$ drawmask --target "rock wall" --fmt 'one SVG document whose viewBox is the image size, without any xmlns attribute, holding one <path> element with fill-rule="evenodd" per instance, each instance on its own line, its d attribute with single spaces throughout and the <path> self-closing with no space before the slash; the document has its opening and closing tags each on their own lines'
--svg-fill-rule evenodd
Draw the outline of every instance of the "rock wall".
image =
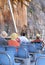
<svg viewBox="0 0 45 65">
<path fill-rule="evenodd" d="M 0 16 L 1 16 L 0 19 L 0 31 L 4 30 L 10 34 L 14 32 L 15 32 L 14 29 L 14 25 L 10 11 L 8 4 L 9 3 L 6 3 L 4 4 L 3 0 L 0 0 L 0 11 L 1 9 Z M 15 11 L 13 11 L 16 24 L 19 34 L 20 33 L 22 28 L 23 28 L 24 25 L 27 25 L 27 8 L 24 4 L 21 8 L 21 3 L 17 3 L 19 4 L 15 7 L 15 5 L 13 6 L 14 10 Z M 2 23 L 3 23 L 3 24 L 2 25 Z"/>
<path fill-rule="evenodd" d="M 16 8 L 14 6 L 14 15 L 17 26 L 18 32 L 21 32 L 21 30 L 25 24 L 27 27 L 27 8 L 24 4 L 21 8 L 21 6 L 20 2 Z"/>
<path fill-rule="evenodd" d="M 28 8 L 28 21 L 29 27 L 31 31 L 30 34 L 32 34 L 32 36 L 34 36 L 38 33 L 40 33 L 43 37 L 44 39 L 45 35 L 45 32 L 44 34 L 45 30 L 45 0 L 32 0 L 30 3 L 29 7 Z M 44 31 L 44 32 L 43 33 L 43 31 Z"/>
</svg>

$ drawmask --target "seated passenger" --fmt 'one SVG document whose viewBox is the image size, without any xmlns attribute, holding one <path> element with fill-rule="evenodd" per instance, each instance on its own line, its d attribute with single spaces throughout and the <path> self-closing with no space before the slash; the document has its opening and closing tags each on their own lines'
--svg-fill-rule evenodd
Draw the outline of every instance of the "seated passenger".
<svg viewBox="0 0 45 65">
<path fill-rule="evenodd" d="M 2 31 L 0 35 L 0 45 L 8 45 L 8 43 L 6 39 L 4 38 L 7 37 L 7 33 L 4 31 Z"/>
<path fill-rule="evenodd" d="M 40 34 L 37 34 L 36 37 L 36 39 L 30 42 L 34 43 L 38 43 L 41 42 L 43 45 L 44 47 L 44 43 L 40 38 Z"/>
<path fill-rule="evenodd" d="M 20 43 L 24 43 L 23 42 L 25 43 L 30 41 L 26 38 L 25 33 L 23 33 L 23 35 L 22 33 L 20 37 L 18 37 L 20 41 Z"/>
<path fill-rule="evenodd" d="M 11 40 L 8 41 L 8 45 L 11 46 L 15 46 L 16 47 L 21 45 L 19 44 L 21 43 L 17 42 L 16 38 L 18 38 L 18 34 L 17 33 L 13 33 L 12 35 L 11 33 Z"/>
</svg>

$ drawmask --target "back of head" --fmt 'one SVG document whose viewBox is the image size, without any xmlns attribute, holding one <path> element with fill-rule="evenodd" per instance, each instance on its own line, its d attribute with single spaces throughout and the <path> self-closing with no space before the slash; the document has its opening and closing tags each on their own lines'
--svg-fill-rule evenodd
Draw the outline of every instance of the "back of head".
<svg viewBox="0 0 45 65">
<path fill-rule="evenodd" d="M 1 37 L 5 38 L 9 35 L 5 32 L 7 31 L 2 31 L 1 33 Z"/>
<path fill-rule="evenodd" d="M 25 36 L 25 33 L 22 33 L 21 36 Z"/>
<path fill-rule="evenodd" d="M 40 38 L 40 34 L 36 34 L 36 38 L 40 39 L 38 38 Z"/>
<path fill-rule="evenodd" d="M 10 36 L 12 40 L 17 39 L 19 35 L 16 33 L 12 33 L 11 36 Z"/>
</svg>

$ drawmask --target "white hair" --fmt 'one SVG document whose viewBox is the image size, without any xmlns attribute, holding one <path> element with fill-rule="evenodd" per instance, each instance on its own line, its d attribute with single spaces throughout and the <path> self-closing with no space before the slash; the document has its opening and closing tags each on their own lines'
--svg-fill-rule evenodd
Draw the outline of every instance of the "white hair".
<svg viewBox="0 0 45 65">
<path fill-rule="evenodd" d="M 1 36 L 1 37 L 5 38 L 9 35 L 5 32 L 7 31 L 2 31 Z"/>
</svg>

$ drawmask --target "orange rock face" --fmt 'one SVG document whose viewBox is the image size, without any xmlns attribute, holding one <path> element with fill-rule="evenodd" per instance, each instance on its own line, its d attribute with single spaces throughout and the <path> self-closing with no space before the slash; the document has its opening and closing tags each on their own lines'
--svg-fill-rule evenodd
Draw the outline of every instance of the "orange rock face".
<svg viewBox="0 0 45 65">
<path fill-rule="evenodd" d="M 0 1 L 0 7 L 2 8 L 0 12 L 0 17 L 1 15 L 0 20 L 0 29 L 1 27 L 0 31 L 4 30 L 10 33 L 14 32 L 14 26 L 12 18 L 10 11 L 10 8 L 9 11 L 7 6 L 5 9 L 4 5 L 4 1 L 3 3 L 4 0 L 3 1 L 1 0 Z M 14 16 L 17 27 L 17 28 L 20 34 L 21 28 L 25 25 L 27 25 L 27 9 L 25 5 L 24 4 L 22 8 L 20 3 L 15 7 L 14 5 Z M 7 26 L 7 30 L 6 28 Z M 2 28 L 2 26 L 3 26 L 3 27 Z"/>
</svg>

